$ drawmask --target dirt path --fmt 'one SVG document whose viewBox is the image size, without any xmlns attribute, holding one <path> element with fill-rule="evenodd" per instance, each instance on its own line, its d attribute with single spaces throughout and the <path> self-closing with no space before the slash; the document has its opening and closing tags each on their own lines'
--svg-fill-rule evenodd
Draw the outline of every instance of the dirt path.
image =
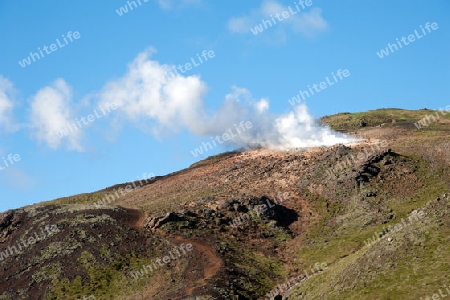
<svg viewBox="0 0 450 300">
<path fill-rule="evenodd" d="M 194 248 L 197 252 L 201 252 L 207 261 L 200 262 L 196 263 L 202 267 L 203 274 L 203 278 L 198 279 L 195 286 L 188 288 L 185 293 L 186 296 L 190 296 L 196 288 L 200 288 L 207 285 L 207 279 L 215 275 L 219 270 L 222 265 L 222 260 L 218 257 L 213 249 L 209 245 L 204 242 L 200 241 L 195 241 L 187 239 L 181 236 L 174 236 L 173 239 L 181 243 L 192 244 Z"/>
<path fill-rule="evenodd" d="M 193 248 L 192 252 L 194 257 L 190 260 L 187 268 L 185 274 L 192 270 L 203 275 L 200 279 L 192 280 L 188 276 L 184 277 L 188 286 L 181 297 L 175 299 L 181 299 L 187 296 L 191 296 L 195 289 L 201 288 L 207 285 L 207 280 L 216 274 L 220 269 L 223 263 L 221 259 L 216 254 L 214 249 L 204 241 L 191 240 L 179 235 L 171 235 L 160 229 L 155 230 L 160 234 L 166 237 L 176 245 L 185 244 L 192 244 Z M 142 213 L 139 217 L 135 224 L 138 230 L 147 230 L 144 226 L 145 220 L 148 218 L 147 213 Z"/>
</svg>

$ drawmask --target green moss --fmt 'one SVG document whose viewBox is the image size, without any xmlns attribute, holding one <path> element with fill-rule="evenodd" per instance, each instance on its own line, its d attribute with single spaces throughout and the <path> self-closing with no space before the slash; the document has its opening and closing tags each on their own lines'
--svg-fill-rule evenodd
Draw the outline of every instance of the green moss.
<svg viewBox="0 0 450 300">
<path fill-rule="evenodd" d="M 373 110 L 365 112 L 349 113 L 342 113 L 330 116 L 325 116 L 321 118 L 321 122 L 330 125 L 331 128 L 335 130 L 352 130 L 359 129 L 362 120 L 369 127 L 377 126 L 381 124 L 385 124 L 385 126 L 395 126 L 396 123 L 408 122 L 413 123 L 418 121 L 429 114 L 435 114 L 436 111 L 430 110 L 419 110 L 415 111 L 411 110 L 391 109 L 380 109 L 378 110 Z M 393 119 L 396 122 L 393 124 Z"/>
<path fill-rule="evenodd" d="M 58 261 L 58 263 L 52 263 L 48 265 L 45 266 L 37 272 L 32 275 L 33 282 L 38 283 L 39 283 L 46 280 L 50 280 L 50 281 L 54 280 L 58 278 L 61 272 L 61 265 Z"/>
<path fill-rule="evenodd" d="M 88 279 L 84 279 L 79 276 L 72 280 L 60 277 L 52 279 L 52 286 L 48 294 L 46 295 L 46 299 L 76 299 L 88 295 L 92 295 L 100 299 L 124 299 L 129 296 L 135 294 L 136 292 L 144 289 L 149 279 L 155 274 L 151 273 L 135 280 L 130 274 L 130 272 L 141 269 L 143 265 L 147 265 L 151 263 L 151 258 L 138 258 L 132 253 L 127 257 L 115 257 L 110 266 L 99 266 L 94 256 L 87 251 L 83 251 L 78 260 L 84 267 L 87 271 Z"/>
</svg>

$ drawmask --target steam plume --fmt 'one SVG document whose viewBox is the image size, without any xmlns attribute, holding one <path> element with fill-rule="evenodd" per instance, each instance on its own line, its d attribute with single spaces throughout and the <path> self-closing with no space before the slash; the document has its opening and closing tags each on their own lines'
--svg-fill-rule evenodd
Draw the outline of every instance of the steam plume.
<svg viewBox="0 0 450 300">
<path fill-rule="evenodd" d="M 349 137 L 320 126 L 308 112 L 306 105 L 302 104 L 297 106 L 289 113 L 278 115 L 268 112 L 270 104 L 268 99 L 254 100 L 248 90 L 232 86 L 232 91 L 226 96 L 218 110 L 212 113 L 206 113 L 204 99 L 207 89 L 206 84 L 197 76 L 183 76 L 175 71 L 175 66 L 163 65 L 156 61 L 149 59 L 156 50 L 151 49 L 139 54 L 133 62 L 129 64 L 127 73 L 122 77 L 106 84 L 99 94 L 100 104 L 115 102 L 119 107 L 115 122 L 120 124 L 124 121 L 132 122 L 143 128 L 149 129 L 148 124 L 153 135 L 157 136 L 166 130 L 175 130 L 186 129 L 197 135 L 206 136 L 212 136 L 221 135 L 242 121 L 252 121 L 252 128 L 241 133 L 236 137 L 228 142 L 239 147 L 246 146 L 260 146 L 275 149 L 286 149 L 299 147 L 328 146 L 339 143 L 347 143 L 353 141 Z"/>
</svg>

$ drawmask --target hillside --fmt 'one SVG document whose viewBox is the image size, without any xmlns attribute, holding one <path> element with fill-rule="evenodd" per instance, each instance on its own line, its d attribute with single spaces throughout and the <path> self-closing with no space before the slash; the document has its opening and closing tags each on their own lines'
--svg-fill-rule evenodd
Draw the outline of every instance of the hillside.
<svg viewBox="0 0 450 300">
<path fill-rule="evenodd" d="M 380 109 L 361 113 L 344 113 L 323 117 L 320 121 L 334 129 L 361 138 L 360 142 L 350 145 L 283 151 L 260 149 L 224 153 L 198 162 L 186 169 L 142 182 L 119 184 L 94 193 L 76 195 L 5 212 L 0 215 L 0 299 L 268 299 L 268 294 L 277 299 L 416 299 L 433 295 L 449 283 L 450 252 L 450 112 L 445 115 L 429 110 Z M 440 117 L 435 120 L 430 115 Z"/>
</svg>

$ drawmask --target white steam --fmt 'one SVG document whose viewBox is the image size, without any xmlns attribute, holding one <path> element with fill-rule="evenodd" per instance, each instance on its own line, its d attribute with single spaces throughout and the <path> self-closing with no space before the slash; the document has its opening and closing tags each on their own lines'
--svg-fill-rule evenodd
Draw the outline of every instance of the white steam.
<svg viewBox="0 0 450 300">
<path fill-rule="evenodd" d="M 128 72 L 121 78 L 106 84 L 99 94 L 100 105 L 115 102 L 119 107 L 115 116 L 116 125 L 126 121 L 134 123 L 142 128 L 148 128 L 151 123 L 151 133 L 156 136 L 167 129 L 172 130 L 186 129 L 197 135 L 208 136 L 221 136 L 231 130 L 237 135 L 227 142 L 240 147 L 247 146 L 259 146 L 275 149 L 287 149 L 301 147 L 328 146 L 339 143 L 347 143 L 354 140 L 344 135 L 334 132 L 328 128 L 321 127 L 308 112 L 306 105 L 300 104 L 287 114 L 279 115 L 268 113 L 269 101 L 266 99 L 254 100 L 248 90 L 232 86 L 232 92 L 226 96 L 222 104 L 217 111 L 211 114 L 206 112 L 204 98 L 207 91 L 207 85 L 197 76 L 184 76 L 174 71 L 175 66 L 163 65 L 156 61 L 150 60 L 151 54 L 155 52 L 153 48 L 138 55 L 128 67 Z M 252 123 L 252 127 L 238 134 L 235 126 L 248 121 Z"/>
</svg>

